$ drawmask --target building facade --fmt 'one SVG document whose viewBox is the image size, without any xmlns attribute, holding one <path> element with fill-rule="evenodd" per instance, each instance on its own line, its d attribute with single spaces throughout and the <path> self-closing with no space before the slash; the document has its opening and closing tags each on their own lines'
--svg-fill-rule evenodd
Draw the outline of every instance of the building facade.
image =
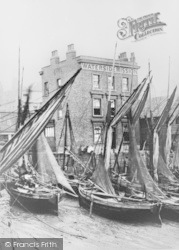
<svg viewBox="0 0 179 250">
<path fill-rule="evenodd" d="M 80 68 L 82 69 L 76 78 L 68 95 L 65 102 L 55 114 L 53 118 L 46 128 L 45 133 L 49 141 L 53 151 L 59 151 L 61 132 L 63 127 L 66 105 L 68 102 L 73 131 L 77 147 L 86 147 L 90 146 L 94 147 L 95 143 L 104 144 L 104 124 L 106 119 L 108 98 L 110 94 L 111 104 L 111 116 L 113 116 L 133 90 L 138 84 L 138 77 L 137 75 L 139 67 L 135 61 L 135 56 L 133 52 L 128 59 L 126 53 L 121 53 L 115 63 L 113 81 L 112 80 L 112 70 L 113 60 L 109 59 L 87 56 L 76 56 L 76 52 L 73 44 L 68 46 L 68 50 L 66 54 L 66 60 L 60 61 L 57 51 L 53 51 L 49 66 L 43 67 L 40 73 L 42 81 L 43 102 L 46 102 L 55 92 L 59 88 Z M 113 143 L 116 147 L 119 145 L 122 134 L 122 125 L 120 124 L 115 128 Z M 127 122 L 124 118 L 123 123 L 124 130 L 127 134 Z"/>
<path fill-rule="evenodd" d="M 16 128 L 17 118 L 17 112 L 1 112 L 0 110 L 0 121 L 1 119 L 0 128 L 0 147 L 1 147 L 11 139 L 14 134 Z"/>
</svg>

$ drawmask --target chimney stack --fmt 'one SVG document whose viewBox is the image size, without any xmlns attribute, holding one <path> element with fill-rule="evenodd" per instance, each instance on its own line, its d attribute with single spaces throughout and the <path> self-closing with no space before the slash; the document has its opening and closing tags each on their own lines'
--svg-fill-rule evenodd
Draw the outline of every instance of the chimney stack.
<svg viewBox="0 0 179 250">
<path fill-rule="evenodd" d="M 120 61 L 128 61 L 127 54 L 126 52 L 122 52 L 124 53 L 120 53 L 119 57 L 118 57 Z"/>
<path fill-rule="evenodd" d="M 59 61 L 59 59 L 58 52 L 59 51 L 56 50 L 52 51 L 52 55 L 50 61 L 51 61 L 51 65 L 59 64 L 60 59 Z"/>
<path fill-rule="evenodd" d="M 69 60 L 74 59 L 76 56 L 76 52 L 74 48 L 74 44 L 70 44 L 69 46 L 68 44 L 68 49 L 66 55 L 66 59 Z"/>
<path fill-rule="evenodd" d="M 133 51 L 131 54 L 130 60 L 131 62 L 135 62 L 135 53 Z"/>
</svg>

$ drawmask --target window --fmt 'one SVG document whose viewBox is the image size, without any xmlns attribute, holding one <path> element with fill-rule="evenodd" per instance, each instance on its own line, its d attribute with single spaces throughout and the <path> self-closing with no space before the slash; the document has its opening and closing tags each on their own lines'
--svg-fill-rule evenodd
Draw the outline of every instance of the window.
<svg viewBox="0 0 179 250">
<path fill-rule="evenodd" d="M 122 99 L 122 105 L 125 103 L 128 98 L 128 97 L 123 96 Z"/>
<path fill-rule="evenodd" d="M 52 121 L 50 121 L 47 125 L 45 129 L 45 136 L 48 137 L 55 137 L 55 124 L 53 119 Z"/>
<path fill-rule="evenodd" d="M 112 82 L 112 77 L 110 76 L 108 76 L 108 90 L 115 90 L 115 79 L 113 75 L 113 80 Z"/>
<path fill-rule="evenodd" d="M 98 98 L 94 99 L 93 100 L 93 115 L 96 116 L 100 116 L 102 114 L 101 109 L 101 99 L 96 99 Z"/>
<path fill-rule="evenodd" d="M 62 109 L 60 107 L 58 110 L 58 119 L 62 119 L 63 115 Z"/>
<path fill-rule="evenodd" d="M 115 100 L 111 100 L 111 117 L 114 117 L 115 113 L 116 105 L 116 101 Z"/>
<path fill-rule="evenodd" d="M 5 135 L 1 134 L 0 136 L 0 140 L 1 144 L 6 143 L 8 142 L 9 138 L 8 139 L 8 134 L 3 134 Z"/>
<path fill-rule="evenodd" d="M 122 92 L 128 92 L 129 90 L 129 79 L 127 78 L 122 78 Z"/>
<path fill-rule="evenodd" d="M 60 77 L 58 80 L 57 78 L 57 82 L 59 88 L 60 87 L 62 86 L 62 82 Z"/>
<path fill-rule="evenodd" d="M 94 73 L 93 78 L 93 89 L 100 89 L 100 76 L 99 75 L 95 75 Z"/>
<path fill-rule="evenodd" d="M 129 142 L 129 132 L 128 123 L 127 122 L 123 122 L 122 124 L 123 130 L 123 141 L 125 142 Z"/>
<path fill-rule="evenodd" d="M 48 96 L 49 94 L 49 86 L 48 82 L 45 82 L 44 85 L 44 96 Z"/>
<path fill-rule="evenodd" d="M 100 126 L 94 126 L 94 143 L 102 143 L 102 127 Z"/>
<path fill-rule="evenodd" d="M 48 137 L 54 137 L 54 127 L 49 127 L 45 128 L 45 136 Z"/>
<path fill-rule="evenodd" d="M 116 128 L 113 128 L 112 135 L 112 143 L 111 148 L 114 149 L 116 148 Z"/>
</svg>

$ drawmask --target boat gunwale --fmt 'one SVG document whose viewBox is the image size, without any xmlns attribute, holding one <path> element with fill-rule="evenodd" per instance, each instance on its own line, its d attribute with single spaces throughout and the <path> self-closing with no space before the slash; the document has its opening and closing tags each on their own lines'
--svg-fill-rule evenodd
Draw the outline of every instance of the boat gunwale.
<svg viewBox="0 0 179 250">
<path fill-rule="evenodd" d="M 97 196 L 91 192 L 90 193 L 86 190 L 80 186 L 79 187 L 79 195 L 83 196 L 82 197 L 90 202 L 93 202 L 97 204 L 98 205 L 104 205 L 107 207 L 119 208 L 124 209 L 129 209 L 134 210 L 132 209 L 140 210 L 138 209 L 145 210 L 150 210 L 156 207 L 161 203 L 158 202 L 151 202 L 146 200 L 144 204 L 144 200 L 143 202 L 136 201 L 138 202 L 132 201 L 125 201 L 119 200 L 112 198 L 110 198 L 110 200 L 104 199 Z M 111 200 L 116 201 L 117 202 L 112 202 Z"/>
</svg>

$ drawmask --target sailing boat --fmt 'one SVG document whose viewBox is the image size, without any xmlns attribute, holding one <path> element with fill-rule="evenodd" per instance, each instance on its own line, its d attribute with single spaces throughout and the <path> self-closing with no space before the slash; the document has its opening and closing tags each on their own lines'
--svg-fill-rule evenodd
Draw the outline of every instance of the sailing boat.
<svg viewBox="0 0 179 250">
<path fill-rule="evenodd" d="M 103 156 L 99 157 L 99 159 L 91 180 L 84 184 L 79 186 L 79 199 L 80 205 L 90 208 L 90 212 L 91 214 L 93 207 L 95 212 L 100 212 L 100 214 L 115 216 L 117 215 L 119 217 L 124 214 L 127 214 L 127 216 L 132 213 L 141 213 L 142 211 L 154 213 L 160 221 L 159 212 L 160 214 L 161 205 L 160 201 L 152 196 L 152 194 L 154 187 L 150 185 L 152 180 L 149 174 L 145 179 L 146 170 L 145 172 L 141 169 L 143 168 L 141 159 L 140 158 L 135 137 L 135 124 L 142 110 L 146 100 L 148 93 L 149 84 L 143 95 L 143 97 L 134 116 L 133 123 L 131 127 L 131 145 L 133 152 L 133 163 L 137 169 L 143 182 L 142 184 L 145 186 L 145 190 L 143 191 L 144 197 L 134 196 L 136 197 L 126 197 L 124 193 L 116 194 L 108 174 L 109 166 L 110 151 L 112 140 L 111 141 L 112 127 L 114 126 L 120 121 L 122 117 L 126 115 L 130 111 L 132 106 L 138 98 L 147 80 L 148 79 L 144 79 L 143 84 L 139 85 L 128 99 L 119 110 L 110 123 L 107 130 L 107 143 L 106 150 L 105 163 Z M 146 197 L 145 193 L 151 194 L 151 196 Z M 156 191 L 160 192 L 155 185 Z M 147 186 L 144 182 L 147 181 Z"/>
<path fill-rule="evenodd" d="M 176 89 L 176 87 L 168 100 L 166 105 L 159 119 L 155 125 L 151 116 L 150 126 L 148 126 L 149 130 L 151 143 L 149 143 L 150 147 L 149 146 L 150 154 L 150 175 L 151 175 L 153 179 L 153 183 L 158 186 L 158 192 L 160 189 L 160 195 L 158 194 L 157 196 L 160 200 L 163 205 L 162 208 L 165 209 L 177 212 L 179 212 L 179 199 L 166 191 L 166 190 L 160 182 L 164 177 L 166 182 L 167 179 L 170 183 L 176 183 L 176 178 L 168 168 L 167 165 L 163 159 L 161 147 L 159 151 L 159 136 L 161 136 L 161 129 L 162 127 L 166 122 L 169 116 L 169 111 L 170 111 L 175 95 Z M 163 145 L 165 145 L 164 141 L 165 141 L 163 137 L 162 142 L 163 140 Z"/>
<path fill-rule="evenodd" d="M 27 181 L 33 186 L 29 187 L 25 183 L 21 184 L 18 177 L 18 181 L 11 181 L 6 183 L 6 188 L 13 200 L 24 206 L 33 205 L 31 206 L 41 208 L 52 209 L 57 215 L 58 211 L 58 203 L 62 195 L 62 189 L 58 188 L 57 184 L 63 186 L 71 192 L 73 191 L 62 172 L 57 165 L 50 149 L 42 134 L 43 131 L 55 112 L 59 107 L 63 101 L 66 95 L 70 89 L 74 81 L 81 69 L 79 69 L 69 80 L 65 85 L 60 89 L 39 109 L 37 113 L 32 116 L 17 132 L 14 136 L 0 151 L 2 154 L 2 158 L 0 164 L 0 176 L 6 174 L 8 169 L 12 168 L 17 161 L 24 156 L 24 155 L 34 144 L 38 138 L 41 142 L 37 142 L 37 153 L 38 157 L 37 160 L 38 166 L 36 170 L 34 165 L 33 167 L 32 178 L 25 179 L 26 183 Z M 27 166 L 32 170 L 31 166 Z"/>
<path fill-rule="evenodd" d="M 63 149 L 63 157 L 62 168 L 64 172 L 66 177 L 67 177 L 69 182 L 73 188 L 73 189 L 77 194 L 78 190 L 79 178 L 84 169 L 83 163 L 77 157 L 75 149 L 77 148 L 73 131 L 68 102 L 66 106 L 66 111 L 64 120 L 58 145 L 58 152 L 61 153 L 61 149 Z M 62 139 L 63 141 L 63 146 L 62 143 Z"/>
<path fill-rule="evenodd" d="M 178 106 L 177 105 L 171 115 L 164 114 L 167 116 L 167 120 L 161 130 L 159 134 L 159 144 L 160 142 L 159 151 L 159 156 L 157 169 L 159 177 L 159 186 L 168 193 L 172 194 L 177 193 L 179 194 L 179 181 L 173 173 L 169 167 L 170 161 L 170 155 L 172 140 L 171 130 L 171 126 L 175 119 L 178 112 L 177 111 Z"/>
<path fill-rule="evenodd" d="M 179 179 L 179 145 L 177 136 L 176 136 L 179 130 L 179 127 L 176 132 L 172 142 L 173 150 L 173 154 L 174 154 L 172 162 L 172 167 L 174 175 Z"/>
</svg>

